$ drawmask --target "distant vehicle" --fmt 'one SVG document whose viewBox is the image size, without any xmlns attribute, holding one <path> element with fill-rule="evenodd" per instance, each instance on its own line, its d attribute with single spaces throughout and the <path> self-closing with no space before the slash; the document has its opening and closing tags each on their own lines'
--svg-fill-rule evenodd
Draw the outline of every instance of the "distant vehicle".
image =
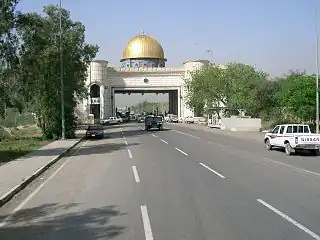
<svg viewBox="0 0 320 240">
<path fill-rule="evenodd" d="M 137 120 L 136 115 L 132 114 L 130 114 L 130 120 L 135 121 Z"/>
<path fill-rule="evenodd" d="M 164 130 L 163 129 L 163 118 L 162 116 L 158 116 L 150 115 L 145 118 L 145 130 L 149 131 L 150 130 L 153 128 L 157 128 L 160 131 Z"/>
<path fill-rule="evenodd" d="M 195 122 L 193 117 L 189 116 L 185 118 L 184 122 L 188 124 L 193 124 Z"/>
<path fill-rule="evenodd" d="M 172 115 L 170 120 L 169 121 L 173 123 L 178 123 L 179 121 L 179 119 L 177 115 Z"/>
<path fill-rule="evenodd" d="M 143 116 L 139 116 L 138 119 L 138 123 L 142 123 L 145 122 L 145 117 Z"/>
<path fill-rule="evenodd" d="M 101 125 L 109 125 L 109 119 L 101 119 L 100 122 Z"/>
<path fill-rule="evenodd" d="M 170 122 L 173 115 L 174 114 L 168 114 L 165 116 L 165 120 L 166 122 Z"/>
<path fill-rule="evenodd" d="M 306 150 L 318 156 L 320 145 L 320 134 L 315 134 L 311 133 L 309 126 L 304 124 L 286 124 L 284 125 L 278 125 L 272 130 L 265 134 L 264 141 L 267 150 L 272 150 L 274 147 L 279 148 L 284 148 L 287 155 L 293 154 L 297 150 Z"/>
<path fill-rule="evenodd" d="M 123 123 L 123 119 L 119 116 L 117 116 L 118 122 L 119 123 Z"/>
<path fill-rule="evenodd" d="M 102 125 L 96 124 L 94 125 L 89 125 L 87 129 L 85 137 L 86 139 L 91 138 L 101 138 L 101 140 L 104 136 L 104 130 Z"/>
<path fill-rule="evenodd" d="M 119 124 L 120 123 L 120 119 L 117 117 L 109 117 L 109 124 L 112 125 Z"/>
</svg>

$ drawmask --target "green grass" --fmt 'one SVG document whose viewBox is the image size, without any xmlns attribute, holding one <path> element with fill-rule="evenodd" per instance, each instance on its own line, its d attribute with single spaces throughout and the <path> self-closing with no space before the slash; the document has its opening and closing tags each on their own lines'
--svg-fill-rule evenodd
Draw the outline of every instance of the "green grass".
<svg viewBox="0 0 320 240">
<path fill-rule="evenodd" d="M 41 131 L 34 125 L 30 126 L 26 126 L 22 127 L 5 129 L 5 138 L 0 141 L 0 164 L 8 162 L 16 158 L 20 157 L 37 149 L 51 142 L 44 140 L 43 141 Z"/>
</svg>

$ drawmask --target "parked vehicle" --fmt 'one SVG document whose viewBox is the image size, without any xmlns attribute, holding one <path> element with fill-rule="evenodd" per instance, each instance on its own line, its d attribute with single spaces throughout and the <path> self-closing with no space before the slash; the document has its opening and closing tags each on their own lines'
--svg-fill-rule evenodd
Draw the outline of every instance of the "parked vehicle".
<svg viewBox="0 0 320 240">
<path fill-rule="evenodd" d="M 86 139 L 93 138 L 101 138 L 101 140 L 104 136 L 104 130 L 102 125 L 96 124 L 94 125 L 89 125 L 87 129 L 85 137 Z"/>
<path fill-rule="evenodd" d="M 162 116 L 158 116 L 150 115 L 146 117 L 145 122 L 145 130 L 149 131 L 150 130 L 153 128 L 157 128 L 159 131 L 163 130 L 163 118 Z"/>
<path fill-rule="evenodd" d="M 119 116 L 117 116 L 118 122 L 119 123 L 123 123 L 123 119 Z"/>
<path fill-rule="evenodd" d="M 101 125 L 109 125 L 110 123 L 109 124 L 109 119 L 101 119 L 100 122 Z"/>
<path fill-rule="evenodd" d="M 173 123 L 178 123 L 179 121 L 179 119 L 177 115 L 172 115 L 170 119 L 170 122 Z"/>
<path fill-rule="evenodd" d="M 109 124 L 112 125 L 119 124 L 120 123 L 120 119 L 116 117 L 109 117 Z"/>
<path fill-rule="evenodd" d="M 188 124 L 193 124 L 195 122 L 193 117 L 189 116 L 185 118 L 184 122 Z"/>
<path fill-rule="evenodd" d="M 164 119 L 165 119 L 166 122 L 170 122 L 173 115 L 174 114 L 167 114 Z"/>
<path fill-rule="evenodd" d="M 319 153 L 320 143 L 320 134 L 312 134 L 308 125 L 300 124 L 286 124 L 284 125 L 278 125 L 272 130 L 265 134 L 264 141 L 267 150 L 271 150 L 275 147 L 284 148 L 287 155 L 290 155 L 300 150 L 306 150 L 311 152 L 316 155 Z"/>
<path fill-rule="evenodd" d="M 138 123 L 142 123 L 145 122 L 145 117 L 143 116 L 139 116 L 138 119 Z"/>
</svg>

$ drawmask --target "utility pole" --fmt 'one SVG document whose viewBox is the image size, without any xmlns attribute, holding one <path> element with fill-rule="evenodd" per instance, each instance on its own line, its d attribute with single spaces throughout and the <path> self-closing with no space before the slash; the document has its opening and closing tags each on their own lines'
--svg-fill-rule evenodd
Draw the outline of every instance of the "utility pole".
<svg viewBox="0 0 320 240">
<path fill-rule="evenodd" d="M 319 131 L 319 69 L 318 44 L 318 11 L 316 8 L 316 17 L 315 21 L 316 39 L 316 132 L 318 135 Z"/>
<path fill-rule="evenodd" d="M 61 86 L 60 86 L 61 104 L 61 117 L 62 135 L 62 139 L 65 139 L 65 119 L 64 100 L 64 88 L 63 69 L 63 60 L 62 41 L 62 9 L 61 4 L 62 6 L 62 0 L 60 0 L 59 4 L 60 12 L 59 20 L 60 36 L 60 82 Z"/>
<path fill-rule="evenodd" d="M 208 53 L 210 53 L 210 63 L 212 63 L 212 50 L 209 49 L 205 51 Z"/>
</svg>

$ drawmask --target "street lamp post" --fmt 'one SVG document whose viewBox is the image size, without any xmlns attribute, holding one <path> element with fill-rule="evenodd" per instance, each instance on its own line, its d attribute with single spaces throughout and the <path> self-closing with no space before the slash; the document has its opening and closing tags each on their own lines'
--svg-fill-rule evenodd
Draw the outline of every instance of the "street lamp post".
<svg viewBox="0 0 320 240">
<path fill-rule="evenodd" d="M 61 104 L 61 116 L 62 134 L 62 139 L 65 139 L 65 118 L 64 99 L 64 88 L 63 69 L 63 61 L 62 42 L 62 9 L 61 4 L 62 6 L 62 0 L 60 0 L 59 5 L 60 14 L 59 15 L 59 19 L 60 43 L 60 82 L 61 86 L 60 86 Z"/>
<path fill-rule="evenodd" d="M 212 50 L 209 49 L 205 51 L 208 53 L 210 53 L 210 63 L 212 63 Z"/>
</svg>

